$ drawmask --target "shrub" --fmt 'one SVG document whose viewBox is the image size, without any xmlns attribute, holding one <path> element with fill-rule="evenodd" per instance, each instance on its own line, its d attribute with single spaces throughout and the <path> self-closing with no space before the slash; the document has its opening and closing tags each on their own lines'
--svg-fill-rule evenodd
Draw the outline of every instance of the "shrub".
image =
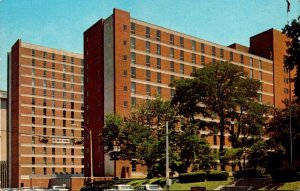
<svg viewBox="0 0 300 191">
<path fill-rule="evenodd" d="M 188 173 L 184 173 L 180 174 L 178 178 L 179 178 L 179 181 L 183 183 L 194 182 L 200 182 L 205 181 L 207 174 L 207 173 L 202 171 L 198 171 L 196 172 Z"/>
<path fill-rule="evenodd" d="M 280 169 L 276 169 L 271 172 L 271 176 L 274 182 L 286 182 L 300 180 L 300 177 L 298 171 L 295 169 L 279 168 Z"/>
<path fill-rule="evenodd" d="M 210 181 L 220 181 L 227 180 L 229 175 L 229 173 L 225 171 L 212 171 L 208 173 L 207 176 L 207 180 Z"/>
<path fill-rule="evenodd" d="M 261 169 L 250 168 L 248 169 L 242 170 L 234 172 L 233 174 L 234 178 L 238 179 L 241 178 L 245 177 L 248 178 L 259 178 L 263 177 L 263 173 L 262 173 Z"/>
</svg>

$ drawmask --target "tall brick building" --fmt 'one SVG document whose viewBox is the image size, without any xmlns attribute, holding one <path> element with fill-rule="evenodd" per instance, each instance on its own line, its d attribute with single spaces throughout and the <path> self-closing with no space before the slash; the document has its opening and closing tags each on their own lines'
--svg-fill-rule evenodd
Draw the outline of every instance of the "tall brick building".
<svg viewBox="0 0 300 191">
<path fill-rule="evenodd" d="M 130 12 L 114 9 L 113 14 L 106 19 L 102 19 L 85 31 L 84 36 L 85 84 L 85 126 L 93 131 L 94 136 L 99 133 L 104 124 L 105 113 L 116 112 L 125 116 L 129 114 L 132 107 L 136 106 L 141 101 L 158 95 L 166 99 L 171 99 L 175 90 L 168 86 L 174 79 L 191 78 L 191 73 L 197 69 L 205 67 L 207 63 L 229 61 L 234 64 L 243 67 L 249 76 L 262 82 L 262 88 L 259 92 L 259 102 L 279 107 L 283 107 L 282 101 L 289 99 L 289 75 L 283 65 L 283 58 L 286 48 L 285 42 L 287 38 L 279 31 L 271 29 L 250 38 L 250 48 L 237 44 L 233 44 L 229 46 L 224 46 L 159 26 L 138 20 L 130 17 Z M 93 150 L 95 162 L 93 171 L 95 176 L 114 175 L 120 177 L 135 176 L 138 172 L 134 164 L 128 161 L 114 163 L 104 155 L 103 148 L 99 146 Z M 218 139 L 212 135 L 207 138 L 213 148 L 218 148 Z M 85 157 L 87 176 L 89 173 L 89 156 L 88 153 Z M 226 147 L 230 147 L 230 142 L 226 139 Z"/>
<path fill-rule="evenodd" d="M 9 186 L 14 187 L 26 186 L 27 187 L 39 186 L 48 187 L 49 179 L 53 178 L 57 174 L 63 174 L 82 176 L 84 167 L 83 162 L 83 145 L 81 144 L 83 135 L 83 129 L 81 126 L 83 122 L 83 62 L 82 55 L 37 45 L 22 42 L 19 39 L 12 47 L 11 51 L 8 55 L 8 137 L 9 143 L 8 148 Z"/>
</svg>

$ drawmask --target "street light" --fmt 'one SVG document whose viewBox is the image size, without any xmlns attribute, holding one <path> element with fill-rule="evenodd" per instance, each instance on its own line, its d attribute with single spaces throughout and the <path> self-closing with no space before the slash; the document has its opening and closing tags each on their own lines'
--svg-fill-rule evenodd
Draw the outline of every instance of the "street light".
<svg viewBox="0 0 300 191">
<path fill-rule="evenodd" d="M 87 127 L 82 125 L 80 126 L 84 128 L 84 131 L 85 129 L 88 133 L 89 131 L 90 145 L 90 173 L 91 181 L 92 183 L 94 178 L 93 173 L 93 157 L 92 159 L 93 155 L 93 151 L 92 138 L 92 131 L 91 129 L 87 129 Z M 78 124 L 73 124 L 71 125 L 75 126 Z"/>
</svg>

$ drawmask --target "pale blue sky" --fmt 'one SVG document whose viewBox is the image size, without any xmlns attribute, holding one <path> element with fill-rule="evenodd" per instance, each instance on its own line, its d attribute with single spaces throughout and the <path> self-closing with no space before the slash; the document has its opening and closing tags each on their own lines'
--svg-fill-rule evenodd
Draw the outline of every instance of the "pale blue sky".
<svg viewBox="0 0 300 191">
<path fill-rule="evenodd" d="M 228 45 L 234 42 L 249 46 L 249 37 L 268 29 L 273 28 L 281 30 L 287 22 L 286 6 L 286 0 L 0 0 L 0 89 L 7 90 L 7 53 L 15 42 L 19 39 L 27 42 L 78 53 L 82 53 L 83 47 L 83 32 L 89 27 L 101 18 L 105 18 L 112 14 L 113 8 L 118 8 L 131 12 L 131 17 L 168 28 L 223 45 Z M 297 17 L 300 13 L 300 4 L 299 0 L 291 0 L 291 11 L 289 15 L 289 20 Z"/>
</svg>

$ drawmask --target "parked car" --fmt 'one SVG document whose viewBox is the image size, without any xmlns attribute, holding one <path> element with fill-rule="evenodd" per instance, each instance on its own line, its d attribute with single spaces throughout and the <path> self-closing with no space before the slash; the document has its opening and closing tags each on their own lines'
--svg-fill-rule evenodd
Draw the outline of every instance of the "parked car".
<svg viewBox="0 0 300 191">
<path fill-rule="evenodd" d="M 147 185 L 142 185 L 136 188 L 137 191 L 161 191 L 164 189 L 160 188 L 162 187 L 156 184 L 145 184 Z"/>
<path fill-rule="evenodd" d="M 70 190 L 66 188 L 65 185 L 61 186 L 55 185 L 57 186 L 53 186 L 47 191 L 68 191 Z"/>
<path fill-rule="evenodd" d="M 122 184 L 118 184 L 120 185 L 114 185 L 109 189 L 104 189 L 104 191 L 133 191 L 135 190 L 131 187 L 133 186 Z"/>
</svg>

